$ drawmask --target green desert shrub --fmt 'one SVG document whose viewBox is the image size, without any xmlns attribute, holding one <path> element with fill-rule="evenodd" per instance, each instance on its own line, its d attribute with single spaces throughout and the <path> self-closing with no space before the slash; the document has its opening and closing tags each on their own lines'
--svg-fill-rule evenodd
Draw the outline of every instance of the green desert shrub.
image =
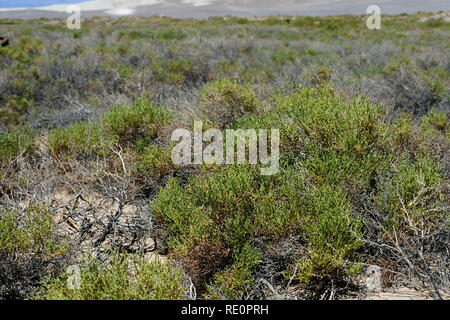
<svg viewBox="0 0 450 320">
<path fill-rule="evenodd" d="M 293 25 L 296 27 L 312 27 L 314 26 L 315 18 L 311 17 L 298 17 L 293 21 Z"/>
<path fill-rule="evenodd" d="M 17 60 L 24 63 L 30 62 L 31 57 L 36 55 L 40 53 L 43 47 L 43 44 L 41 40 L 35 40 L 28 37 L 22 37 L 17 41 L 17 45 L 13 46 L 5 47 L 0 49 L 0 55 L 9 55 L 12 59 Z"/>
<path fill-rule="evenodd" d="M 373 106 L 368 99 L 361 97 L 351 100 L 347 99 L 339 94 L 335 94 L 333 89 L 329 87 L 322 87 L 315 89 L 304 89 L 292 95 L 284 95 L 276 102 L 278 110 L 287 114 L 297 125 L 301 127 L 310 140 L 316 142 L 323 150 L 334 150 L 340 152 L 354 153 L 357 155 L 362 156 L 370 152 L 374 144 L 379 142 L 383 134 L 383 124 L 380 120 L 381 114 L 380 106 Z"/>
<path fill-rule="evenodd" d="M 13 160 L 17 157 L 31 151 L 33 147 L 35 136 L 29 127 L 23 126 L 25 127 L 19 127 L 8 132 L 0 132 L 0 163 L 7 163 Z"/>
<path fill-rule="evenodd" d="M 240 129 L 244 130 L 253 129 L 259 130 L 260 129 L 265 129 L 270 133 L 271 129 L 278 129 L 280 136 L 280 151 L 282 154 L 281 161 L 295 159 L 302 155 L 302 150 L 304 147 L 304 143 L 305 139 L 302 135 L 301 129 L 290 116 L 277 108 L 265 112 L 249 113 L 242 117 L 237 119 L 235 123 L 231 126 L 234 129 Z M 270 135 L 268 138 L 270 142 Z"/>
<path fill-rule="evenodd" d="M 187 36 L 186 33 L 178 29 L 166 29 L 168 30 L 159 31 L 154 33 L 154 36 L 159 39 L 164 40 L 170 41 L 171 40 L 179 40 L 183 39 Z"/>
<path fill-rule="evenodd" d="M 262 176 L 257 168 L 244 165 L 236 165 L 220 168 L 212 175 L 207 174 L 192 177 L 184 189 L 176 179 L 170 179 L 167 186 L 162 189 L 152 204 L 154 214 L 157 220 L 164 224 L 169 230 L 168 243 L 170 248 L 181 257 L 187 267 L 198 280 L 197 284 L 199 288 L 213 280 L 209 293 L 212 297 L 226 296 L 231 297 L 231 291 L 236 290 L 234 297 L 241 295 L 243 290 L 253 281 L 250 275 L 257 263 L 255 258 L 253 263 L 241 262 L 249 260 L 240 254 L 247 255 L 256 237 L 261 236 L 277 239 L 297 228 L 298 214 L 293 208 L 298 201 L 296 191 L 302 183 L 300 176 L 291 170 L 282 177 L 272 177 Z M 213 279 L 214 275 L 224 267 L 226 271 Z M 226 281 L 228 272 L 230 282 Z M 248 264 L 252 267 L 243 267 Z M 211 265 L 212 270 L 207 268 Z"/>
<path fill-rule="evenodd" d="M 161 59 L 153 63 L 151 67 L 158 81 L 165 83 L 178 84 L 178 85 L 184 82 L 186 78 L 192 75 L 192 61 L 184 59 L 173 60 L 169 60 L 162 58 L 158 58 Z"/>
<path fill-rule="evenodd" d="M 401 55 L 391 59 L 390 60 L 385 66 L 383 70 L 385 74 L 389 75 L 390 74 L 401 71 L 403 69 L 408 67 L 411 63 L 411 61 L 409 57 L 405 55 Z"/>
<path fill-rule="evenodd" d="M 418 149 L 422 152 L 428 154 L 433 159 L 438 162 L 442 162 L 444 165 L 444 169 L 448 161 L 448 156 L 450 148 L 450 129 L 448 113 L 444 112 L 437 112 L 432 109 L 427 115 L 421 118 L 421 126 L 415 133 L 417 142 L 419 145 Z"/>
<path fill-rule="evenodd" d="M 327 185 L 323 185 L 314 188 L 309 197 L 305 198 L 305 217 L 303 222 L 303 226 L 308 242 L 308 248 L 306 256 L 299 261 L 299 269 L 298 278 L 306 282 L 313 280 L 321 279 L 325 277 L 336 277 L 341 278 L 352 274 L 358 270 L 358 266 L 356 253 L 361 246 L 362 233 L 360 220 L 351 215 L 350 203 L 343 191 L 338 188 Z"/>
<path fill-rule="evenodd" d="M 218 272 L 214 277 L 213 283 L 207 286 L 207 290 L 206 299 L 230 299 L 232 300 L 243 299 L 245 293 L 249 291 L 254 284 L 253 272 L 255 268 L 260 262 L 260 252 L 255 248 L 248 244 L 246 244 L 240 251 L 235 253 L 233 257 L 234 264 L 230 267 L 223 271 Z"/>
<path fill-rule="evenodd" d="M 315 90 L 304 90 L 298 94 L 281 101 L 282 105 L 297 123 L 306 136 L 305 143 L 305 153 L 311 156 L 305 165 L 318 177 L 327 182 L 336 182 L 337 178 L 343 181 L 350 179 L 359 182 L 363 187 L 367 187 L 370 179 L 384 163 L 385 157 L 385 126 L 381 120 L 380 106 L 373 106 L 368 99 L 361 97 L 350 100 L 334 93 L 331 88 L 319 88 Z M 340 172 L 336 171 L 337 167 L 344 170 Z"/>
<path fill-rule="evenodd" d="M 447 133 L 449 126 L 447 114 L 444 112 L 436 112 L 435 110 L 431 110 L 428 114 L 429 115 L 424 116 L 421 118 L 422 126 L 423 131 L 427 132 L 428 131 L 435 131 L 440 132 Z"/>
<path fill-rule="evenodd" d="M 206 174 L 191 178 L 187 186 L 183 187 L 174 179 L 170 180 L 167 187 L 162 189 L 152 205 L 156 217 L 170 229 L 169 245 L 174 251 L 187 253 L 203 243 L 215 243 L 217 247 L 231 250 L 231 263 L 220 273 L 214 276 L 214 282 L 208 289 L 211 296 L 227 296 L 228 285 L 241 293 L 245 285 L 226 284 L 224 279 L 241 279 L 242 284 L 247 283 L 241 275 L 248 271 L 236 267 L 239 252 L 259 235 L 265 235 L 277 240 L 283 235 L 302 231 L 310 249 L 305 261 L 301 265 L 300 278 L 306 282 L 330 276 L 344 277 L 357 271 L 357 252 L 361 245 L 362 232 L 359 220 L 352 215 L 349 197 L 344 190 L 353 192 L 368 188 L 381 170 L 387 167 L 390 156 L 386 150 L 387 132 L 386 126 L 382 121 L 380 107 L 372 105 L 366 98 L 349 99 L 337 94 L 329 87 L 319 87 L 312 89 L 304 88 L 293 94 L 274 97 L 274 107 L 266 112 L 249 113 L 237 119 L 232 127 L 241 129 L 256 128 L 263 129 L 278 128 L 281 132 L 281 169 L 278 174 L 268 177 L 261 176 L 257 167 L 237 165 L 217 169 L 210 175 Z"/>
<path fill-rule="evenodd" d="M 410 113 L 404 113 L 401 114 L 395 121 L 392 126 L 390 126 L 391 135 L 394 148 L 399 149 L 397 150 L 411 149 L 411 147 L 417 140 L 414 128 L 414 121 Z"/>
<path fill-rule="evenodd" d="M 166 175 L 173 169 L 173 165 L 170 153 L 168 148 L 160 146 L 151 146 L 145 148 L 138 156 L 136 164 L 137 169 L 142 173 L 152 175 L 150 176 Z"/>
<path fill-rule="evenodd" d="M 320 184 L 345 185 L 355 190 L 362 190 L 368 188 L 379 170 L 387 166 L 386 158 L 376 154 L 369 154 L 363 157 L 357 157 L 350 153 L 341 153 L 330 150 L 323 150 L 314 145 L 308 147 L 308 156 L 304 164 L 308 171 L 313 177 L 316 182 Z"/>
<path fill-rule="evenodd" d="M 157 135 L 158 130 L 168 123 L 171 118 L 171 116 L 169 112 L 161 108 L 156 107 L 153 103 L 143 98 L 139 98 L 129 106 L 117 106 L 104 115 L 103 121 L 106 128 L 110 133 L 118 137 L 121 144 L 130 142 L 135 143 L 138 138 L 152 138 Z"/>
<path fill-rule="evenodd" d="M 126 78 L 130 77 L 133 73 L 134 72 L 134 68 L 130 66 L 121 64 L 123 65 L 119 65 L 117 69 L 121 78 Z"/>
<path fill-rule="evenodd" d="M 253 282 L 252 270 L 258 265 L 257 253 L 251 250 L 254 239 L 263 235 L 275 241 L 289 234 L 294 234 L 303 231 L 311 249 L 308 259 L 302 266 L 302 280 L 329 275 L 344 276 L 354 271 L 355 254 L 360 245 L 358 238 L 361 234 L 359 221 L 351 216 L 350 205 L 345 193 L 334 187 L 323 185 L 312 191 L 306 185 L 306 177 L 298 167 L 285 168 L 277 175 L 270 177 L 261 176 L 256 168 L 236 165 L 220 169 L 213 174 L 193 177 L 184 189 L 175 179 L 170 180 L 167 187 L 162 190 L 152 204 L 155 216 L 170 230 L 168 245 L 177 252 L 191 255 L 195 248 L 207 244 L 215 243 L 216 247 L 231 250 L 231 259 L 227 256 L 219 257 L 226 261 L 227 268 L 213 276 L 213 281 L 207 288 L 209 298 L 239 298 Z"/>
<path fill-rule="evenodd" d="M 100 122 L 88 122 L 78 122 L 67 127 L 62 127 L 51 130 L 48 135 L 48 141 L 49 149 L 54 153 L 58 155 L 61 154 L 71 157 L 77 157 L 78 155 L 89 154 L 97 156 L 104 156 L 110 153 L 110 148 L 115 142 L 117 138 L 106 133 Z"/>
<path fill-rule="evenodd" d="M 130 40 L 139 40 L 148 38 L 152 37 L 150 33 L 145 33 L 138 31 L 132 30 L 134 31 L 129 32 L 128 36 Z M 125 32 L 121 31 L 118 36 L 120 37 L 118 38 L 123 38 L 126 34 Z"/>
<path fill-rule="evenodd" d="M 50 150 L 56 154 L 63 154 L 74 156 L 85 154 L 90 154 L 96 156 L 105 156 L 111 153 L 111 148 L 117 143 L 125 147 L 131 144 L 135 144 L 140 140 L 150 140 L 156 136 L 159 130 L 169 121 L 171 117 L 170 113 L 162 109 L 158 108 L 152 103 L 147 100 L 140 98 L 129 106 L 118 106 L 107 112 L 101 120 L 93 122 L 79 122 L 66 127 L 62 127 L 54 129 L 49 132 L 48 139 Z"/>
<path fill-rule="evenodd" d="M 387 127 L 382 120 L 381 106 L 372 105 L 369 100 L 363 97 L 350 99 L 335 93 L 332 88 L 321 86 L 313 89 L 303 88 L 294 93 L 275 96 L 274 101 L 275 107 L 267 112 L 259 114 L 249 114 L 237 120 L 233 127 L 246 129 L 251 128 L 260 128 L 265 129 L 276 128 L 280 130 L 280 147 L 282 154 L 288 162 L 301 160 L 303 166 L 309 170 L 319 183 L 348 183 L 360 187 L 366 188 L 379 170 L 386 166 L 389 155 L 387 148 L 388 134 Z"/>
<path fill-rule="evenodd" d="M 30 299 L 38 289 L 40 278 L 50 273 L 58 273 L 68 257 L 69 247 L 69 242 L 67 238 L 60 235 L 56 232 L 51 210 L 46 206 L 33 203 L 23 210 L 9 209 L 0 209 L 0 299 Z"/>
<path fill-rule="evenodd" d="M 385 214 L 388 222 L 386 226 L 388 229 L 409 228 L 414 224 L 419 228 L 431 228 L 441 219 L 445 209 L 443 205 L 443 198 L 442 187 L 443 177 L 441 173 L 442 168 L 440 164 L 424 154 L 418 154 L 415 160 L 411 160 L 405 153 L 398 162 L 393 164 L 390 175 L 382 177 L 378 183 L 377 188 L 378 192 L 374 197 L 374 201 L 379 210 Z"/>
<path fill-rule="evenodd" d="M 276 184 L 282 181 L 280 177 L 267 178 L 261 175 L 257 169 L 250 166 L 240 165 L 235 165 L 221 168 L 211 176 L 199 176 L 193 177 L 187 187 L 183 188 L 176 179 L 171 179 L 166 188 L 162 189 L 153 203 L 153 209 L 156 217 L 165 223 L 171 232 L 169 243 L 174 249 L 186 252 L 194 246 L 203 241 L 222 241 L 226 246 L 236 248 L 242 246 L 248 238 L 260 234 L 279 236 L 289 229 L 295 221 L 295 215 L 287 210 L 287 201 L 283 202 L 283 198 L 277 200 L 274 189 Z M 298 175 L 290 172 L 291 180 L 298 179 Z M 289 178 L 287 174 L 282 178 Z"/>
<path fill-rule="evenodd" d="M 436 161 L 441 161 L 445 159 L 445 155 L 450 145 L 450 139 L 447 113 L 443 112 L 437 112 L 433 109 L 421 118 L 420 127 L 415 124 L 412 115 L 406 112 L 402 113 L 388 129 L 393 150 L 397 154 L 408 153 L 412 156 L 422 153 L 427 153 L 435 158 Z"/>
<path fill-rule="evenodd" d="M 97 108 L 92 114 L 98 114 L 114 96 L 135 97 L 137 90 L 155 95 L 161 104 L 188 105 L 199 95 L 198 114 L 211 127 L 242 129 L 280 129 L 280 171 L 272 177 L 261 176 L 257 166 L 199 166 L 197 177 L 186 178 L 188 170 L 172 166 L 169 147 L 161 143 L 170 116 L 165 110 L 142 98 L 130 105 L 114 107 L 97 121 L 79 123 L 49 131 L 48 142 L 52 153 L 89 161 L 102 157 L 108 169 L 121 170 L 122 165 L 112 150 L 120 150 L 129 173 L 140 175 L 136 182 L 163 180 L 172 174 L 182 179 L 171 179 L 152 204 L 155 217 L 168 233 L 167 240 L 172 254 L 181 260 L 203 297 L 240 299 L 254 284 L 253 277 L 264 269 L 273 247 L 292 238 L 301 239 L 291 245 L 298 254 L 297 279 L 306 282 L 350 275 L 358 269 L 358 255 L 361 249 L 358 238 L 363 236 L 358 214 L 361 207 L 381 213 L 362 217 L 371 239 L 382 244 L 392 234 L 372 233 L 372 228 L 381 229 L 372 218 L 385 219 L 385 232 L 398 231 L 400 235 L 411 234 L 411 222 L 433 235 L 422 237 L 430 248 L 446 247 L 434 240 L 448 223 L 445 210 L 448 200 L 448 155 L 450 140 L 448 113 L 433 111 L 416 121 L 430 110 L 445 110 L 448 105 L 447 34 L 448 25 L 439 21 L 416 23 L 428 14 L 385 16 L 383 29 L 374 33 L 365 27 L 365 17 L 271 17 L 262 21 L 219 17 L 206 20 L 174 20 L 157 16 L 145 21 L 112 21 L 112 27 L 104 28 L 101 21 L 87 19 L 89 34 L 64 30 L 37 21 L 34 29 L 22 21 L 3 20 L 7 33 L 15 32 L 10 46 L 0 49 L 0 107 L 1 129 L 11 129 L 25 121 L 44 129 L 75 120 L 68 97 L 76 97 L 84 105 Z M 153 297 L 154 283 L 146 280 L 149 290 L 139 291 L 132 273 L 134 263 L 127 259 L 129 277 L 114 272 L 126 269 L 120 262 L 84 269 L 86 291 L 65 291 L 65 275 L 48 298 L 93 298 Z M 3 214 L 0 238 L 5 252 L 34 251 L 34 240 L 26 240 L 30 231 L 24 213 L 8 212 Z M 6 164 L 33 150 L 34 136 L 24 128 L 0 133 L 0 167 L 16 168 Z M 325 86 L 333 81 L 339 84 L 337 88 L 349 95 L 366 91 L 373 101 L 384 101 L 394 106 L 391 110 L 372 104 L 365 98 L 351 99 Z M 411 115 L 404 114 L 389 124 L 382 115 L 409 109 Z M 44 46 L 38 31 L 57 40 L 53 46 Z M 435 266 L 433 255 L 433 249 L 425 249 L 424 258 L 430 266 Z M 17 174 L 12 185 L 26 183 L 28 174 Z M 12 187 L 5 178 L 1 190 L 9 196 Z M 35 278 L 33 269 L 24 264 L 27 278 Z M 404 237 L 410 244 L 417 237 Z M 179 283 L 168 280 L 177 289 Z M 297 87 L 302 84 L 316 88 Z"/>
<path fill-rule="evenodd" d="M 92 258 L 88 260 L 86 264 L 80 267 L 79 287 L 69 288 L 67 284 L 71 274 L 67 273 L 57 278 L 48 278 L 44 281 L 43 286 L 38 298 L 49 300 L 171 300 L 184 299 L 188 290 L 182 269 L 174 266 L 169 262 L 162 262 L 159 257 L 149 262 L 141 256 L 114 252 L 108 265 L 102 265 L 96 260 Z"/>
<path fill-rule="evenodd" d="M 16 95 L 6 97 L 8 107 L 13 110 L 18 112 L 23 113 L 31 106 L 33 105 L 33 99 L 29 98 L 29 94 L 26 92 L 22 95 L 24 96 L 19 97 Z M 20 82 L 15 83 L 20 91 L 20 87 L 24 87 L 29 86 L 29 84 L 25 82 L 20 81 Z"/>
<path fill-rule="evenodd" d="M 272 54 L 271 58 L 274 63 L 278 65 L 283 65 L 285 64 L 294 62 L 297 56 L 296 52 L 288 48 L 282 48 Z"/>
<path fill-rule="evenodd" d="M 222 78 L 216 81 L 205 84 L 207 85 L 202 89 L 199 104 L 199 108 L 205 118 L 214 124 L 222 128 L 231 123 L 248 112 L 255 112 L 259 104 L 258 98 L 250 86 L 244 86 L 228 78 Z"/>
<path fill-rule="evenodd" d="M 330 80 L 332 74 L 332 70 L 329 66 L 323 65 L 313 65 L 311 69 L 307 72 L 303 76 L 307 81 L 316 86 L 317 85 L 322 85 L 326 83 L 326 82 Z"/>
<path fill-rule="evenodd" d="M 429 19 L 424 23 L 427 28 L 436 28 L 441 27 L 445 25 L 444 21 L 443 21 L 440 19 L 430 18 L 432 19 Z"/>
<path fill-rule="evenodd" d="M 60 241 L 55 237 L 51 211 L 46 206 L 33 204 L 28 207 L 23 213 L 16 210 L 4 210 L 0 211 L 0 255 L 32 254 L 50 258 L 53 257 L 64 255 L 68 248 L 68 243 L 64 240 Z"/>
<path fill-rule="evenodd" d="M 6 107 L 2 107 L 4 108 L 0 108 L 0 120 L 3 124 L 5 128 L 6 127 L 13 125 L 17 125 L 19 122 L 20 116 L 20 112 L 10 109 L 12 108 Z"/>
</svg>

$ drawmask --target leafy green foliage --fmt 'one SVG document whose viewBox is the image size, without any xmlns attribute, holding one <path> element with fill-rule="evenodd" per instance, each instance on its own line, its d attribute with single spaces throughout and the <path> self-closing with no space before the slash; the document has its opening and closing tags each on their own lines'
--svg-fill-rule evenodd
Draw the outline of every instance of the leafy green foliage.
<svg viewBox="0 0 450 320">
<path fill-rule="evenodd" d="M 174 166 L 171 159 L 169 149 L 164 147 L 146 147 L 140 154 L 136 163 L 136 166 L 139 171 L 148 174 L 152 176 L 162 175 L 166 175 L 172 170 Z"/>
<path fill-rule="evenodd" d="M 168 123 L 171 117 L 169 113 L 161 108 L 157 108 L 154 104 L 143 98 L 139 98 L 128 107 L 126 106 L 117 106 L 104 115 L 103 121 L 108 132 L 118 137 L 121 144 L 132 142 L 135 143 L 137 138 L 147 137 L 152 138 L 156 135 L 158 130 Z"/>
<path fill-rule="evenodd" d="M 445 230 L 447 225 L 449 126 L 446 110 L 449 102 L 447 23 L 427 13 L 412 15 L 384 16 L 382 29 L 374 32 L 365 28 L 366 16 L 308 17 L 272 17 L 261 19 L 218 17 L 202 20 L 155 17 L 134 19 L 86 20 L 86 31 L 76 32 L 48 24 L 45 20 L 26 22 L 4 19 L 5 34 L 14 33 L 14 45 L 0 49 L 0 120 L 0 163 L 8 169 L 0 187 L 9 197 L 17 186 L 28 184 L 29 174 L 19 172 L 25 164 L 19 155 L 32 154 L 35 137 L 29 129 L 16 129 L 29 122 L 33 128 L 51 129 L 47 139 L 51 152 L 59 164 L 82 164 L 91 169 L 101 162 L 117 176 L 125 166 L 132 177 L 129 191 L 146 195 L 162 187 L 151 206 L 158 225 L 168 230 L 169 253 L 182 262 L 200 294 L 209 299 L 241 299 L 254 289 L 255 279 L 273 260 L 269 248 L 294 238 L 300 242 L 288 243 L 293 249 L 280 264 L 293 283 L 336 284 L 351 278 L 368 249 L 361 241 L 374 223 L 366 211 L 375 210 L 386 225 L 379 227 L 380 244 L 397 230 L 405 243 L 414 243 L 414 231 Z M 178 122 L 185 127 L 199 116 L 209 127 L 280 130 L 280 171 L 273 177 L 260 176 L 258 165 L 177 167 L 172 164 L 167 137 L 168 126 Z M 138 257 L 116 253 L 111 264 L 102 266 L 93 258 L 82 270 L 83 289 L 76 291 L 66 289 L 67 274 L 49 281 L 45 298 L 70 299 L 124 299 L 183 298 L 186 289 L 181 280 L 182 272 L 171 265 L 146 263 Z M 59 252 L 49 233 L 52 225 L 49 218 L 33 219 L 6 209 L 1 216 L 1 248 L 9 253 Z M 73 101 L 69 97 L 99 119 L 82 122 L 83 113 L 73 112 Z M 136 98 L 137 94 L 151 98 L 155 103 L 141 98 L 128 105 L 110 106 L 110 101 Z M 176 112 L 174 122 L 171 114 L 158 105 L 168 105 Z M 369 101 L 382 101 L 393 106 L 392 110 Z M 430 240 L 429 248 L 445 247 Z M 297 265 L 295 277 L 288 273 Z M 363 91 L 370 98 L 358 96 Z"/>
<path fill-rule="evenodd" d="M 442 204 L 443 199 L 441 190 L 442 184 L 441 165 L 429 157 L 420 153 L 415 161 L 411 161 L 405 154 L 393 168 L 391 175 L 380 180 L 378 187 L 379 193 L 373 198 L 379 209 L 389 218 L 387 227 L 394 228 L 410 227 L 409 223 L 414 223 L 420 228 L 426 227 L 430 228 L 441 219 L 445 210 Z"/>
<path fill-rule="evenodd" d="M 111 262 L 105 266 L 100 265 L 98 261 L 94 259 L 89 259 L 86 265 L 81 267 L 79 288 L 70 289 L 67 285 L 70 274 L 64 274 L 60 277 L 46 280 L 40 294 L 39 298 L 50 300 L 169 300 L 184 299 L 188 288 L 186 284 L 183 280 L 184 273 L 181 269 L 174 266 L 169 262 L 162 262 L 158 257 L 150 262 L 139 256 L 115 252 L 113 253 Z"/>
<path fill-rule="evenodd" d="M 349 269 L 345 262 L 355 258 L 354 254 L 360 245 L 357 235 L 361 235 L 360 225 L 350 214 L 349 204 L 343 192 L 329 187 L 320 187 L 310 195 L 311 200 L 306 196 L 309 192 L 305 185 L 305 178 L 298 168 L 286 169 L 279 176 L 267 178 L 259 175 L 256 169 L 245 166 L 234 166 L 221 169 L 210 177 L 193 177 L 188 185 L 184 190 L 175 179 L 170 180 L 168 186 L 160 192 L 153 204 L 154 214 L 164 221 L 170 232 L 169 244 L 177 251 L 187 253 L 203 243 L 218 243 L 232 250 L 232 265 L 226 270 L 215 275 L 214 282 L 208 289 L 210 297 L 239 298 L 253 281 L 251 270 L 258 265 L 257 253 L 251 248 L 253 240 L 262 234 L 275 240 L 291 232 L 303 230 L 312 247 L 311 256 L 304 266 L 305 272 L 304 279 L 332 274 L 345 275 Z"/>
<path fill-rule="evenodd" d="M 20 155 L 24 154 L 31 151 L 34 143 L 35 137 L 30 128 L 26 127 L 22 127 L 13 130 L 9 132 L 0 132 L 0 163 L 7 163 L 15 158 Z"/>
<path fill-rule="evenodd" d="M 326 276 L 341 278 L 356 271 L 358 266 L 355 262 L 357 249 L 361 246 L 362 231 L 360 221 L 351 216 L 350 204 L 345 194 L 338 188 L 324 185 L 314 189 L 310 196 L 306 201 L 306 217 L 304 223 L 304 228 L 309 244 L 309 248 L 306 260 L 299 261 L 300 265 L 298 277 L 307 282 L 313 279 L 320 279 Z"/>
<path fill-rule="evenodd" d="M 291 158 L 290 161 L 296 161 L 302 153 L 303 164 L 319 183 L 345 184 L 357 187 L 367 188 L 378 171 L 387 165 L 389 155 L 386 150 L 387 146 L 387 128 L 382 119 L 380 106 L 374 106 L 364 97 L 349 99 L 335 93 L 333 89 L 329 87 L 320 86 L 314 89 L 303 88 L 292 94 L 279 95 L 274 98 L 275 108 L 260 115 L 251 114 L 239 119 L 234 127 L 245 128 L 259 128 L 263 129 L 280 128 L 280 146 L 286 158 Z"/>
<path fill-rule="evenodd" d="M 279 235 L 289 228 L 295 220 L 295 215 L 293 215 L 284 208 L 282 203 L 278 204 L 272 189 L 277 180 L 264 179 L 254 167 L 237 165 L 223 168 L 210 177 L 193 177 L 186 189 L 183 189 L 175 179 L 170 180 L 167 187 L 163 189 L 153 203 L 154 212 L 157 217 L 166 221 L 171 233 L 170 244 L 176 249 L 186 252 L 201 241 L 222 241 L 228 246 L 239 248 L 244 245 L 249 236 L 255 236 L 259 234 L 274 235 Z"/>
<path fill-rule="evenodd" d="M 222 78 L 218 80 L 207 84 L 202 90 L 199 102 L 200 104 L 200 109 L 206 119 L 212 121 L 216 126 L 223 127 L 232 122 L 246 113 L 255 111 L 259 103 L 257 98 L 250 86 L 243 86 L 228 78 Z"/>
<path fill-rule="evenodd" d="M 157 107 L 152 103 L 147 100 L 140 98 L 129 106 L 119 106 L 115 107 L 105 114 L 101 121 L 91 122 L 79 122 L 64 128 L 57 128 L 50 131 L 48 138 L 49 147 L 51 151 L 57 154 L 66 154 L 72 156 L 88 153 L 97 156 L 105 156 L 111 153 L 111 148 L 117 143 L 125 147 L 133 145 L 142 140 L 149 141 L 157 136 L 158 131 L 171 119 L 171 115 L 166 111 Z"/>
<path fill-rule="evenodd" d="M 425 131 L 432 131 L 434 130 L 438 132 L 448 132 L 449 124 L 447 114 L 443 112 L 437 112 L 433 110 L 431 110 L 426 116 L 422 117 L 422 129 Z"/>
<path fill-rule="evenodd" d="M 227 269 L 218 273 L 214 277 L 214 282 L 206 288 L 208 292 L 206 296 L 207 299 L 242 299 L 245 293 L 251 288 L 254 283 L 253 274 L 253 270 L 260 262 L 259 258 L 260 254 L 257 249 L 253 248 L 247 243 L 239 252 L 235 253 L 233 258 L 234 264 Z"/>
<path fill-rule="evenodd" d="M 0 255 L 5 254 L 13 255 L 14 254 L 29 253 L 43 256 L 48 258 L 65 254 L 68 247 L 67 242 L 57 240 L 53 233 L 54 225 L 53 227 L 51 212 L 44 205 L 30 205 L 23 214 L 18 211 L 12 211 L 4 210 L 0 212 Z"/>
<path fill-rule="evenodd" d="M 51 151 L 57 154 L 66 154 L 70 156 L 75 156 L 86 153 L 94 155 L 103 156 L 107 155 L 110 151 L 109 149 L 113 144 L 117 138 L 106 134 L 104 129 L 99 123 L 87 122 L 79 122 L 67 127 L 62 127 L 51 130 L 48 136 L 48 143 Z"/>
</svg>

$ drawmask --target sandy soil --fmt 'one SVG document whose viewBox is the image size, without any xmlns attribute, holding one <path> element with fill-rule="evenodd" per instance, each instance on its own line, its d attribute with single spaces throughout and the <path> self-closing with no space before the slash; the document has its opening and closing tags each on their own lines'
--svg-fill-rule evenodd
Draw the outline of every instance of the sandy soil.
<svg viewBox="0 0 450 320">
<path fill-rule="evenodd" d="M 296 15 L 311 15 L 316 16 L 342 14 L 365 14 L 368 6 L 374 4 L 374 0 L 228 0 L 222 1 L 214 0 L 120 0 L 96 0 L 80 4 L 83 17 L 102 16 L 141 16 L 164 15 L 180 18 L 192 17 L 197 18 L 203 18 L 212 16 L 229 15 L 248 17 L 279 14 Z M 419 11 L 437 12 L 450 10 L 450 1 L 446 0 L 377 0 L 376 4 L 381 8 L 381 14 L 389 14 L 412 13 Z M 63 18 L 69 16 L 66 12 L 67 5 L 57 5 L 48 7 L 30 10 L 12 10 L 0 11 L 0 18 L 37 18 L 41 17 L 56 18 Z"/>
</svg>

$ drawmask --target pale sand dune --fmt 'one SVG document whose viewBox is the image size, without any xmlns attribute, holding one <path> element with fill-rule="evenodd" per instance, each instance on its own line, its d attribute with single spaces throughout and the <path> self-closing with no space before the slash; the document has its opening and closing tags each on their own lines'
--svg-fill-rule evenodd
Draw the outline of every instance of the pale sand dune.
<svg viewBox="0 0 450 320">
<path fill-rule="evenodd" d="M 430 0 L 426 1 L 420 0 L 350 0 L 226 0 L 222 1 L 218 0 L 92 0 L 79 3 L 83 17 L 102 16 L 141 16 L 164 15 L 180 18 L 190 17 L 201 18 L 213 16 L 230 15 L 247 17 L 278 14 L 291 15 L 315 15 L 319 16 L 341 14 L 365 14 L 368 6 L 376 3 L 381 9 L 381 13 L 388 14 L 413 13 L 419 11 L 437 12 L 450 10 L 450 0 Z M 0 18 L 11 18 L 66 17 L 67 5 L 53 5 L 34 9 L 16 10 L 0 10 Z"/>
<path fill-rule="evenodd" d="M 144 6 L 153 5 L 164 2 L 164 0 L 81 0 L 76 4 L 84 11 L 95 11 L 110 10 L 115 8 L 124 7 L 130 7 L 132 8 L 140 6 Z M 65 12 L 69 4 L 57 4 L 53 5 L 38 7 L 32 8 L 36 10 L 48 11 Z M 3 8 L 2 9 L 0 5 L 0 11 L 10 11 L 25 10 L 30 8 Z"/>
<path fill-rule="evenodd" d="M 116 10 L 122 8 L 129 8 L 131 9 L 144 6 L 149 6 L 163 3 L 165 0 L 92 0 L 90 1 L 81 1 L 77 4 L 82 11 L 111 11 Z M 69 6 L 64 4 L 62 5 L 55 5 L 37 8 L 37 9 L 44 10 L 62 12 L 66 12 L 67 6 Z"/>
</svg>

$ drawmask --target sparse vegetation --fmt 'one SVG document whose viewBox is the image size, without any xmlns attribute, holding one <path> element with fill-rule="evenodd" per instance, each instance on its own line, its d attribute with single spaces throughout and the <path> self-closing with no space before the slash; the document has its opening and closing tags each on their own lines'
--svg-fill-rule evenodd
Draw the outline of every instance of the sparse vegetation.
<svg viewBox="0 0 450 320">
<path fill-rule="evenodd" d="M 0 298 L 71 299 L 250 299 L 290 298 L 333 299 L 366 293 L 359 277 L 368 263 L 381 266 L 386 286 L 401 282 L 413 287 L 422 286 L 434 299 L 450 294 L 448 265 L 450 148 L 449 118 L 450 104 L 448 21 L 428 19 L 431 14 L 419 13 L 414 15 L 384 16 L 382 30 L 367 30 L 363 16 L 309 17 L 271 17 L 260 19 L 217 17 L 203 20 L 162 18 L 95 18 L 84 20 L 82 31 L 73 32 L 59 25 L 64 20 L 38 20 L 22 21 L 0 20 L 6 34 L 14 34 L 8 47 L 0 48 L 0 258 Z M 174 165 L 171 159 L 171 132 L 177 128 L 191 129 L 194 120 L 204 120 L 205 129 L 280 129 L 280 170 L 275 176 L 261 176 L 258 165 Z M 68 289 L 66 267 L 74 263 L 81 267 L 81 287 L 77 290 Z M 154 260 L 153 251 L 170 259 Z"/>
<path fill-rule="evenodd" d="M 51 211 L 43 205 L 33 204 L 22 211 L 17 210 L 9 211 L 3 209 L 0 216 L 0 293 L 2 297 L 14 299 L 24 298 L 33 294 L 36 290 L 39 284 L 39 277 L 43 277 L 49 274 L 57 274 L 60 270 L 62 264 L 67 253 L 69 246 L 68 240 L 56 234 L 51 215 Z"/>
<path fill-rule="evenodd" d="M 49 279 L 43 283 L 42 298 L 48 300 L 177 300 L 186 298 L 188 291 L 188 282 L 184 279 L 184 275 L 182 270 L 168 263 L 163 263 L 157 258 L 150 262 L 146 261 L 143 257 L 123 254 L 113 251 L 111 261 L 107 266 L 101 266 L 98 261 L 92 258 L 87 261 L 80 271 L 79 282 L 79 288 L 72 289 L 68 288 L 67 283 L 70 274 L 64 274 L 61 278 L 53 279 Z"/>
<path fill-rule="evenodd" d="M 9 132 L 0 132 L 0 164 L 5 164 L 14 160 L 16 157 L 21 156 L 32 150 L 33 145 L 34 135 L 29 127 L 19 127 Z"/>
</svg>

